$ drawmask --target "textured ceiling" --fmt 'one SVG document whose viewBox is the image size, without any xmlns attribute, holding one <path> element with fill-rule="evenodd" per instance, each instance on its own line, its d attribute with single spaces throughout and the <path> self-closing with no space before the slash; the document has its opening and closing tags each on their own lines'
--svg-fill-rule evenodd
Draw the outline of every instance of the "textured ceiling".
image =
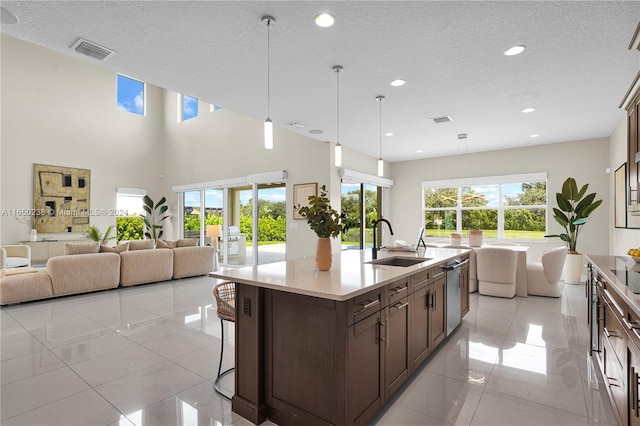
<svg viewBox="0 0 640 426">
<path fill-rule="evenodd" d="M 610 136 L 624 113 L 617 107 L 640 67 L 640 54 L 626 48 L 640 19 L 639 1 L 506 2 L 302 1 L 259 2 L 179 1 L 2 1 L 2 6 L 20 18 L 19 24 L 2 26 L 1 32 L 91 62 L 162 87 L 177 91 L 259 120 L 266 118 L 267 30 L 260 17 L 268 13 L 278 21 L 271 30 L 271 116 L 275 125 L 324 141 L 336 141 L 336 76 L 331 67 L 339 63 L 345 69 L 340 75 L 340 142 L 348 147 L 378 158 L 380 127 L 377 94 L 387 97 L 382 106 L 382 132 L 393 132 L 395 136 L 383 137 L 382 156 L 389 162 Z M 69 49 L 79 36 L 118 52 L 101 63 Z M 324 10 L 334 14 L 337 23 L 331 28 L 318 28 L 313 17 Z M 527 45 L 525 53 L 510 58 L 502 54 L 510 45 Z M 453 122 L 435 125 L 429 118 L 450 114 Z M 388 84 L 397 77 L 408 81 L 404 87 L 393 88 Z M 287 125 L 293 121 L 307 126 L 296 130 Z M 531 106 L 538 110 L 524 115 L 521 109 Z M 458 133 L 468 133 L 468 140 L 457 140 Z M 324 133 L 312 136 L 310 129 L 321 129 Z"/>
</svg>

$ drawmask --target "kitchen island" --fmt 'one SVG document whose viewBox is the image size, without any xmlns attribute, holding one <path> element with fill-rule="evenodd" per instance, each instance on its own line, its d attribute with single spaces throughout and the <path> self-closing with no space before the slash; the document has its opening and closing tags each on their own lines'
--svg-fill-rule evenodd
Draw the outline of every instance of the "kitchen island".
<svg viewBox="0 0 640 426">
<path fill-rule="evenodd" d="M 370 251 L 347 250 L 335 255 L 331 271 L 317 271 L 314 258 L 304 258 L 254 267 L 224 268 L 209 275 L 236 283 L 235 394 L 232 400 L 232 410 L 258 425 L 268 418 L 277 424 L 340 425 L 365 424 L 459 323 L 461 317 L 468 312 L 468 249 L 426 248 L 416 253 L 379 251 L 378 260 L 372 260 Z M 394 266 L 381 263 L 412 264 L 408 266 Z M 451 313 L 458 318 L 452 327 Z"/>
</svg>

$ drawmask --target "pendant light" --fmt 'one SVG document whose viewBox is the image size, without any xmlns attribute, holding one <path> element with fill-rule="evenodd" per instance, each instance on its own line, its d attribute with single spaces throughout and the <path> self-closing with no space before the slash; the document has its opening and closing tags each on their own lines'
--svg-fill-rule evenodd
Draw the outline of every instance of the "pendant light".
<svg viewBox="0 0 640 426">
<path fill-rule="evenodd" d="M 343 70 L 343 66 L 337 65 L 332 68 L 336 74 L 337 86 L 336 106 L 337 118 L 337 134 L 334 157 L 335 155 L 335 167 L 342 167 L 342 147 L 340 143 L 340 125 L 339 127 L 340 119 L 339 98 L 340 90 L 339 77 L 339 73 Z"/>
<path fill-rule="evenodd" d="M 273 126 L 272 121 L 270 118 L 270 27 L 276 23 L 275 18 L 268 15 L 262 17 L 263 22 L 267 27 L 267 117 L 264 122 L 264 139 L 265 149 L 273 149 Z"/>
<path fill-rule="evenodd" d="M 377 175 L 381 177 L 384 175 L 384 162 L 382 158 L 382 101 L 386 98 L 380 95 L 375 98 L 379 103 L 379 124 L 380 128 L 379 133 L 379 158 L 377 164 Z"/>
</svg>

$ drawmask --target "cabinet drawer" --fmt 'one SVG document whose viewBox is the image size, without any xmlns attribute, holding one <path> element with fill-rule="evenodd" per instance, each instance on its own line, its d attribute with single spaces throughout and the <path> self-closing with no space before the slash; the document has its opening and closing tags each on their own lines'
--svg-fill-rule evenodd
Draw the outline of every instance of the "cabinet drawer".
<svg viewBox="0 0 640 426">
<path fill-rule="evenodd" d="M 640 318 L 635 312 L 630 309 L 627 309 L 626 321 L 623 321 L 623 325 L 627 328 L 627 333 L 629 337 L 629 343 L 633 342 L 640 351 Z"/>
<path fill-rule="evenodd" d="M 355 297 L 355 298 L 349 300 L 347 312 L 348 312 L 348 323 L 353 324 L 358 321 L 367 317 L 370 315 L 379 311 L 384 307 L 383 300 L 383 288 L 379 288 L 369 292 Z"/>
<path fill-rule="evenodd" d="M 626 364 L 626 346 L 627 344 L 626 333 L 621 322 L 618 318 L 617 313 L 617 309 L 605 296 L 604 317 L 604 329 L 603 327 L 604 340 L 607 340 L 619 360 L 620 364 Z"/>
<path fill-rule="evenodd" d="M 432 276 L 432 269 L 431 268 L 424 270 L 420 271 L 410 277 L 410 287 L 409 291 L 412 293 L 425 287 L 431 282 Z"/>
<path fill-rule="evenodd" d="M 397 281 L 389 285 L 387 290 L 388 296 L 388 303 L 385 305 L 390 305 L 402 299 L 407 297 L 408 293 L 408 279 L 405 279 Z"/>
</svg>

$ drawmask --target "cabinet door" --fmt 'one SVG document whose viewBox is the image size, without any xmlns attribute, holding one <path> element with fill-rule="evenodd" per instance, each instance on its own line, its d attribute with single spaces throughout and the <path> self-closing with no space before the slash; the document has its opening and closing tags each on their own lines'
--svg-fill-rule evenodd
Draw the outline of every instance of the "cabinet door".
<svg viewBox="0 0 640 426">
<path fill-rule="evenodd" d="M 464 266 L 461 270 L 460 280 L 461 296 L 461 317 L 464 317 L 469 311 L 470 304 L 469 291 L 469 266 Z"/>
<path fill-rule="evenodd" d="M 446 280 L 444 275 L 429 286 L 432 300 L 431 303 L 431 309 L 429 318 L 430 336 L 430 347 L 434 348 L 442 342 L 446 336 Z"/>
<path fill-rule="evenodd" d="M 629 411 L 628 415 L 629 419 L 628 426 L 640 426 L 640 409 L 639 405 L 640 398 L 639 394 L 640 386 L 640 380 L 639 376 L 640 372 L 640 351 L 633 342 L 630 342 L 628 350 L 628 369 L 627 388 L 629 401 L 628 406 Z"/>
<path fill-rule="evenodd" d="M 623 368 L 620 363 L 610 344 L 609 340 L 604 338 L 602 348 L 602 355 L 604 366 L 604 371 L 603 378 L 612 398 L 613 402 L 614 413 L 618 419 L 618 423 L 624 426 L 628 426 L 627 405 L 627 390 L 625 382 L 626 376 L 624 375 Z"/>
<path fill-rule="evenodd" d="M 388 399 L 408 377 L 409 371 L 409 365 L 408 328 L 409 320 L 408 297 L 404 297 L 386 308 L 385 311 L 385 331 L 386 335 L 384 343 L 385 349 L 385 399 Z"/>
<path fill-rule="evenodd" d="M 410 303 L 409 307 L 410 313 L 410 338 L 409 342 L 411 365 L 411 371 L 413 371 L 426 359 L 430 352 L 429 317 L 431 306 L 431 295 L 429 287 L 424 287 L 410 295 Z"/>
<path fill-rule="evenodd" d="M 347 409 L 349 424 L 362 424 L 380 409 L 384 396 L 382 376 L 383 358 L 384 354 L 380 340 L 385 332 L 381 330 L 381 314 L 385 311 L 378 312 L 348 327 L 348 362 Z"/>
</svg>

